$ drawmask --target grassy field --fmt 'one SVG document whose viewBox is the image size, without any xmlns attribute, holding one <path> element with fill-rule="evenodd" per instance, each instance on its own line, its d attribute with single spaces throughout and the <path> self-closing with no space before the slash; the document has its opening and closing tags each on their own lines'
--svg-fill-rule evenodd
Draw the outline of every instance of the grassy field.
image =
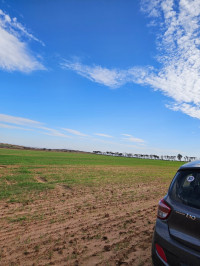
<svg viewBox="0 0 200 266">
<path fill-rule="evenodd" d="M 121 157 L 116 157 L 99 155 L 82 153 L 72 153 L 56 152 L 40 151 L 22 150 L 0 149 L 0 165 L 17 165 L 26 166 L 49 165 L 91 165 L 89 166 L 98 165 L 121 166 L 133 166 L 137 165 L 144 166 L 161 166 L 178 167 L 184 163 L 174 161 L 168 161 L 141 159 Z"/>
<path fill-rule="evenodd" d="M 27 194 L 27 192 L 35 192 L 54 188 L 56 184 L 65 184 L 69 186 L 77 185 L 96 186 L 100 184 L 125 182 L 136 183 L 146 182 L 154 180 L 165 181 L 172 178 L 177 169 L 183 163 L 177 162 L 130 158 L 106 156 L 80 153 L 46 152 L 48 151 L 29 151 L 4 149 L 0 149 L 0 172 L 1 176 L 0 183 L 0 199 L 7 198 L 14 200 L 22 199 L 23 194 Z M 134 167 L 134 176 L 132 171 Z"/>
<path fill-rule="evenodd" d="M 116 157 L 89 154 L 23 150 L 0 149 L 0 265 L 96 265 L 146 265 L 151 265 L 151 258 L 150 254 L 152 234 L 156 216 L 157 204 L 160 198 L 164 196 L 174 175 L 183 162 L 176 162 Z"/>
</svg>

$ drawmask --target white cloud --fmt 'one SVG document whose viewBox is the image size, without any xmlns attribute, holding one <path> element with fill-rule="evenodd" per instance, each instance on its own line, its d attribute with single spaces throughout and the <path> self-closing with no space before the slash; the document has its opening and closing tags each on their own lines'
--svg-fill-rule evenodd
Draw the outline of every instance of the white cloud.
<svg viewBox="0 0 200 266">
<path fill-rule="evenodd" d="M 133 135 L 127 134 L 121 134 L 122 136 L 131 137 Z"/>
<path fill-rule="evenodd" d="M 112 88 L 117 88 L 121 86 L 126 83 L 131 82 L 142 84 L 144 83 L 144 79 L 152 72 L 153 68 L 154 67 L 148 67 L 144 68 L 140 67 L 133 67 L 125 70 L 115 69 L 110 69 L 100 66 L 96 66 L 98 65 L 91 66 L 85 65 L 79 62 L 71 62 L 66 60 L 60 65 L 65 69 L 67 69 L 75 71 L 78 74 L 94 82 L 105 85 L 106 86 Z"/>
<path fill-rule="evenodd" d="M 160 7 L 159 9 L 160 0 L 151 0 L 153 1 L 145 0 L 141 0 L 141 10 L 144 12 L 149 13 L 147 14 L 151 17 L 159 17 L 161 14 Z"/>
<path fill-rule="evenodd" d="M 43 134 L 56 137 L 61 137 L 70 138 L 70 136 L 64 134 L 58 131 L 59 130 L 47 129 L 51 132 L 42 132 Z"/>
<path fill-rule="evenodd" d="M 176 103 L 175 104 L 167 105 L 168 108 L 174 111 L 180 111 L 192 117 L 200 119 L 200 107 L 189 105 L 191 104 L 183 103 L 179 103 L 181 104 Z"/>
<path fill-rule="evenodd" d="M 25 118 L 12 116 L 4 114 L 0 114 L 0 122 L 10 123 L 12 124 L 23 125 L 35 127 L 39 127 L 43 125 L 43 123 L 33 120 L 32 120 Z"/>
<path fill-rule="evenodd" d="M 144 144 L 145 141 L 142 139 L 133 137 L 132 135 L 128 134 L 120 134 L 126 137 L 124 138 L 123 139 L 123 140 L 136 143 L 143 144 Z"/>
<path fill-rule="evenodd" d="M 29 130 L 27 131 L 31 130 L 31 129 L 20 127 L 6 124 L 3 123 L 0 123 L 0 128 L 16 129 L 23 130 Z"/>
<path fill-rule="evenodd" d="M 72 138 L 72 136 L 67 135 L 62 132 L 59 130 L 51 128 L 45 126 L 45 124 L 38 121 L 33 120 L 21 117 L 18 117 L 4 114 L 0 114 L 0 128 L 16 129 L 27 130 L 36 130 L 43 134 L 58 137 L 63 137 Z M 140 143 L 140 144 L 144 143 L 144 140 L 137 138 L 136 138 L 129 134 L 120 134 L 125 137 L 127 137 L 122 139 L 126 141 Z M 66 128 L 62 128 L 62 130 L 66 131 L 71 134 L 81 137 L 89 137 L 89 135 L 87 135 L 79 131 L 72 129 Z M 113 136 L 107 134 L 101 133 L 95 133 L 94 135 L 105 138 L 113 138 Z M 25 126 L 23 127 L 18 127 L 20 126 Z"/>
<path fill-rule="evenodd" d="M 94 135 L 100 136 L 101 137 L 112 138 L 112 136 L 106 134 L 100 133 L 95 133 Z"/>
<path fill-rule="evenodd" d="M 43 134 L 60 137 L 66 137 L 70 138 L 70 136 L 64 134 L 58 130 L 50 128 L 44 126 L 44 123 L 43 123 L 33 120 L 25 118 L 12 116 L 3 114 L 0 114 L 0 122 L 4 122 L 2 123 L 0 123 L 0 127 L 3 128 L 15 129 L 28 130 L 36 129 L 39 130 Z M 16 126 L 13 126 L 13 124 L 16 125 L 22 125 L 27 127 L 25 128 L 20 127 Z"/>
<path fill-rule="evenodd" d="M 159 37 L 160 41 L 160 45 L 159 48 L 164 55 L 157 58 L 162 64 L 162 68 L 156 73 L 153 72 L 145 77 L 144 82 L 156 89 L 161 91 L 166 95 L 174 100 L 173 104 L 169 105 L 171 109 L 178 111 L 178 110 L 189 115 L 200 119 L 200 112 L 199 110 L 200 100 L 200 46 L 199 34 L 200 26 L 199 28 L 200 20 L 200 0 L 182 0 L 178 1 L 168 0 L 163 0 L 161 1 L 152 1 L 147 10 L 148 14 L 155 17 L 160 20 L 162 19 L 163 27 Z M 151 13 L 151 11 L 156 9 L 161 11 Z"/>
<path fill-rule="evenodd" d="M 76 72 L 80 75 L 89 79 L 90 80 L 103 85 L 113 88 L 119 87 L 125 83 L 126 72 L 120 71 L 122 70 L 103 68 L 104 67 L 93 65 L 95 66 L 90 66 L 82 64 L 79 62 L 71 62 L 66 60 L 62 63 L 62 67 L 68 69 L 72 70 Z"/>
<path fill-rule="evenodd" d="M 25 41 L 25 37 L 39 42 L 43 45 L 44 44 L 31 34 L 18 22 L 16 18 L 12 18 L 7 14 L 0 9 L 0 68 L 4 70 L 10 71 L 14 71 L 29 72 L 36 70 L 44 70 L 45 68 L 39 60 L 32 54 L 28 48 L 27 44 Z"/>
<path fill-rule="evenodd" d="M 72 134 L 79 136 L 89 136 L 85 134 L 84 134 L 79 131 L 71 129 L 65 128 L 62 129 Z"/>
<path fill-rule="evenodd" d="M 125 70 L 104 68 L 96 65 L 90 66 L 75 62 L 65 61 L 61 66 L 72 70 L 94 82 L 100 83 L 111 88 L 117 88 L 128 82 L 151 86 L 154 90 L 158 90 L 174 101 L 169 105 L 172 110 L 180 111 L 190 116 L 200 119 L 200 31 L 200 0 L 181 0 L 177 1 L 173 0 L 141 0 L 142 10 L 150 17 L 151 23 L 149 24 L 156 26 L 158 54 L 157 59 L 161 66 L 159 70 L 152 67 L 133 67 Z"/>
</svg>

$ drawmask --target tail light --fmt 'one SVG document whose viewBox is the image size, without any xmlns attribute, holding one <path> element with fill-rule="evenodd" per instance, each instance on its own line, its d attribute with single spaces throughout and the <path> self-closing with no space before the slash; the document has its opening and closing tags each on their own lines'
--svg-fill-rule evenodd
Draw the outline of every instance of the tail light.
<svg viewBox="0 0 200 266">
<path fill-rule="evenodd" d="M 163 220 L 168 218 L 169 215 L 171 211 L 171 209 L 164 200 L 165 199 L 163 199 L 159 201 L 158 210 L 157 217 Z"/>
<path fill-rule="evenodd" d="M 165 253 L 163 249 L 160 245 L 156 244 L 155 247 L 156 245 L 156 250 L 159 256 L 166 262 L 167 262 L 167 259 Z"/>
</svg>

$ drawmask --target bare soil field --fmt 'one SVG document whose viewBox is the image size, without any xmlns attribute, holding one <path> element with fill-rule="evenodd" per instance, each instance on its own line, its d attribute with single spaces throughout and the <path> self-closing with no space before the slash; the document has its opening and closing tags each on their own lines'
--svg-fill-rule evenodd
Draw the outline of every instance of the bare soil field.
<svg viewBox="0 0 200 266">
<path fill-rule="evenodd" d="M 17 198 L 13 196 L 8 199 L 2 199 L 0 206 L 0 265 L 119 265 L 151 265 L 151 242 L 156 215 L 158 200 L 165 195 L 172 176 L 167 179 L 162 179 L 162 175 L 166 174 L 168 170 L 162 167 L 152 168 L 121 166 L 54 166 L 42 167 L 38 166 L 29 169 L 35 182 L 41 184 L 51 183 L 55 186 L 51 189 L 23 194 Z M 6 177 L 4 186 L 9 186 L 16 182 L 12 177 L 19 168 L 19 165 L 5 166 L 1 165 L 0 170 L 0 178 Z M 70 176 L 73 176 L 73 182 L 70 183 Z M 148 175 L 153 177 L 148 179 Z M 55 177 L 57 181 L 54 183 Z"/>
</svg>

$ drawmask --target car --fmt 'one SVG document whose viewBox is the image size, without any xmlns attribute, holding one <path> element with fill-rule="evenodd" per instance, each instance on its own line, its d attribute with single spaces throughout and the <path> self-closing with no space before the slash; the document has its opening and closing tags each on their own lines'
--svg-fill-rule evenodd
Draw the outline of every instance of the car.
<svg viewBox="0 0 200 266">
<path fill-rule="evenodd" d="M 195 161 L 182 165 L 178 170 L 169 187 L 167 195 L 162 199 L 160 201 L 158 205 L 158 210 L 152 243 L 152 261 L 154 266 L 166 265 L 179 266 L 200 266 L 200 161 Z"/>
</svg>

